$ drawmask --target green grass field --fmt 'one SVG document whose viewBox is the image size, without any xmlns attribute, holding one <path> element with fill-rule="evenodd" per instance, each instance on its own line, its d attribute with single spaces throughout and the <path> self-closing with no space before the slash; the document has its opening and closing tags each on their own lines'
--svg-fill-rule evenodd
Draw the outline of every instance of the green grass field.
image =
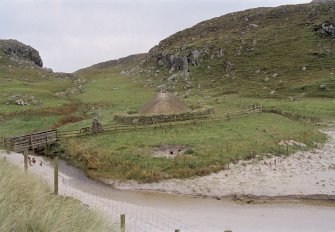
<svg viewBox="0 0 335 232">
<path fill-rule="evenodd" d="M 86 171 L 88 175 L 94 178 L 112 178 L 150 182 L 171 178 L 181 178 L 207 174 L 221 170 L 229 162 L 256 157 L 260 158 L 269 153 L 276 155 L 283 155 L 283 149 L 277 146 L 281 140 L 292 139 L 306 144 L 308 149 L 313 148 L 315 143 L 323 142 L 327 139 L 319 131 L 322 127 L 310 122 L 322 122 L 322 125 L 335 120 L 335 44 L 331 38 L 321 37 L 315 33 L 313 28 L 333 16 L 334 3 L 313 5 L 309 4 L 271 8 L 253 9 L 216 18 L 203 22 L 167 38 L 146 55 L 131 57 L 119 62 L 110 62 L 110 66 L 102 65 L 80 70 L 74 74 L 83 82 L 77 82 L 68 78 L 60 78 L 43 70 L 17 65 L 12 62 L 0 51 L 0 81 L 0 138 L 50 128 L 56 128 L 60 131 L 77 130 L 91 126 L 93 118 L 97 118 L 105 125 L 115 125 L 113 114 L 120 112 L 136 111 L 157 93 L 155 89 L 158 85 L 166 84 L 171 74 L 167 65 L 157 63 L 160 54 L 171 54 L 183 56 L 196 49 L 202 51 L 198 66 L 189 65 L 189 79 L 191 86 L 188 96 L 182 100 L 191 106 L 204 105 L 213 107 L 217 118 L 251 108 L 254 104 L 277 109 L 281 114 L 261 113 L 247 118 L 224 120 L 213 123 L 204 123 L 200 126 L 182 125 L 171 130 L 152 130 L 90 136 L 61 141 L 65 159 Z M 161 145 L 182 145 L 191 146 L 190 154 L 174 159 L 156 158 L 152 155 L 155 147 Z M 35 96 L 42 104 L 25 106 L 7 105 L 8 97 L 19 92 Z M 177 92 L 181 99 L 186 91 L 186 82 L 180 76 L 171 92 Z M 63 96 L 58 94 L 79 87 L 83 87 L 77 93 Z M 121 75 L 121 71 L 137 70 L 137 75 Z M 224 55 L 216 56 L 220 48 Z M 303 148 L 293 147 L 290 152 Z"/>
<path fill-rule="evenodd" d="M 276 155 L 282 155 L 287 151 L 277 145 L 281 140 L 292 139 L 307 144 L 309 149 L 314 147 L 314 142 L 324 142 L 326 137 L 319 132 L 320 127 L 304 122 L 291 120 L 280 115 L 265 113 L 260 113 L 250 117 L 212 123 L 205 123 L 195 126 L 191 125 L 181 126 L 177 128 L 130 132 L 115 134 L 108 134 L 61 141 L 61 145 L 65 152 L 65 159 L 86 171 L 91 178 L 112 178 L 124 180 L 137 180 L 143 182 L 151 182 L 171 178 L 184 178 L 199 175 L 204 175 L 221 170 L 226 164 L 242 159 L 261 157 L 268 153 Z M 84 93 L 66 99 L 65 103 L 72 102 L 58 107 L 50 107 L 44 106 L 34 110 L 29 107 L 25 108 L 24 113 L 16 113 L 14 109 L 9 115 L 14 116 L 5 118 L 0 126 L 1 136 L 6 136 L 57 127 L 59 131 L 74 130 L 90 126 L 93 118 L 98 117 L 104 125 L 114 125 L 113 114 L 137 109 L 155 95 L 155 91 L 138 83 L 134 83 L 131 78 L 112 73 L 100 73 L 80 76 L 90 81 L 84 85 Z M 218 117 L 250 108 L 254 104 L 260 104 L 266 107 L 275 107 L 290 112 L 308 117 L 317 117 L 324 121 L 330 121 L 334 119 L 335 113 L 335 101 L 331 98 L 315 98 L 304 97 L 291 102 L 289 98 L 284 99 L 245 97 L 235 94 L 217 94 L 215 91 L 206 95 L 193 95 L 183 100 L 190 105 L 202 104 L 212 106 L 215 110 L 215 116 Z M 157 158 L 152 156 L 155 147 L 161 145 L 172 145 L 189 145 L 192 153 L 175 159 Z M 11 106 L 20 112 L 25 107 L 17 106 Z M 290 148 L 290 152 L 302 148 Z"/>
<path fill-rule="evenodd" d="M 143 182 L 152 182 L 170 178 L 184 178 L 199 175 L 204 175 L 221 170 L 226 164 L 242 159 L 259 158 L 269 153 L 276 155 L 282 155 L 286 152 L 284 148 L 277 145 L 281 140 L 292 139 L 304 143 L 310 148 L 314 148 L 314 142 L 324 142 L 326 137 L 318 131 L 320 127 L 301 121 L 294 121 L 279 115 L 267 113 L 260 113 L 250 117 L 238 119 L 224 120 L 213 123 L 205 123 L 196 126 L 186 125 L 170 130 L 166 129 L 99 135 L 61 141 L 61 145 L 65 152 L 64 158 L 73 164 L 85 170 L 91 178 L 112 178 L 124 180 L 137 180 Z M 28 107 L 21 113 L 12 112 L 4 115 L 3 123 L 0 125 L 1 137 L 57 127 L 59 131 L 74 130 L 90 126 L 93 118 L 98 117 L 104 125 L 114 125 L 113 114 L 119 112 L 126 112 L 130 110 L 136 110 L 156 94 L 152 89 L 143 87 L 140 83 L 134 83 L 130 77 L 122 76 L 114 72 L 85 75 L 80 77 L 89 80 L 84 86 L 84 93 L 66 99 L 65 103 L 72 102 L 58 107 L 50 107 L 44 106 L 34 110 Z M 218 94 L 214 91 L 205 95 L 193 95 L 183 100 L 190 105 L 202 104 L 212 106 L 215 110 L 215 116 L 218 117 L 250 108 L 254 104 L 260 104 L 266 107 L 274 107 L 307 117 L 316 117 L 324 121 L 330 121 L 334 119 L 335 113 L 335 103 L 333 98 L 315 98 L 304 97 L 291 102 L 289 98 L 276 99 L 272 98 L 268 99 L 252 97 L 242 97 L 238 94 Z M 189 145 L 191 149 L 190 154 L 173 159 L 157 158 L 152 156 L 155 147 L 161 145 Z M 25 107 L 17 106 L 11 106 L 20 112 Z M 290 148 L 290 152 L 303 148 L 295 147 Z"/>
<path fill-rule="evenodd" d="M 286 148 L 278 145 L 281 140 L 292 139 L 306 144 L 310 148 L 316 147 L 314 142 L 323 143 L 326 137 L 317 131 L 318 127 L 290 120 L 279 115 L 264 113 L 260 113 L 253 116 L 225 121 L 184 126 L 170 129 L 162 129 L 143 131 L 136 131 L 124 133 L 100 135 L 64 141 L 66 158 L 76 165 L 86 170 L 89 176 L 95 178 L 111 178 L 125 180 L 137 180 L 143 182 L 153 182 L 170 178 L 184 178 L 196 175 L 204 175 L 219 171 L 227 164 L 242 159 L 251 159 L 259 155 L 259 158 L 269 153 L 276 155 L 286 155 Z M 172 159 L 153 157 L 154 148 L 160 145 L 187 145 L 191 147 L 188 154 Z M 290 148 L 290 152 L 305 148 L 295 147 Z M 96 163 L 93 167 L 90 163 Z"/>
<path fill-rule="evenodd" d="M 78 201 L 68 197 L 63 197 L 55 195 L 51 192 L 46 183 L 36 176 L 32 174 L 28 174 L 9 163 L 1 160 L 0 165 L 0 231 L 14 232 L 15 231 L 55 231 L 53 232 L 62 231 L 88 231 L 112 231 L 104 220 L 102 216 L 92 211 Z"/>
</svg>

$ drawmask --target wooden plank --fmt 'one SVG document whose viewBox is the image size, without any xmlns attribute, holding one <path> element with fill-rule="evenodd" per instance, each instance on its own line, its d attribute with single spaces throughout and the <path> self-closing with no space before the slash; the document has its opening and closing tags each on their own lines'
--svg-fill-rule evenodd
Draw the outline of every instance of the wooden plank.
<svg viewBox="0 0 335 232">
<path fill-rule="evenodd" d="M 16 146 L 15 144 L 14 148 L 15 146 L 15 151 L 20 150 L 21 151 L 23 149 L 29 149 L 30 147 L 30 145 L 26 145 Z"/>
<path fill-rule="evenodd" d="M 57 194 L 58 194 L 58 156 L 56 156 L 58 155 L 54 156 L 54 193 Z"/>
<path fill-rule="evenodd" d="M 35 139 L 33 140 L 38 139 L 46 139 L 48 137 L 56 137 L 56 134 L 54 133 L 43 133 L 45 134 L 31 135 L 31 138 Z"/>
<path fill-rule="evenodd" d="M 30 141 L 21 141 L 19 142 L 13 141 L 13 145 L 15 143 L 17 145 L 26 144 L 30 144 Z"/>
<path fill-rule="evenodd" d="M 28 136 L 21 136 L 23 137 L 12 139 L 12 138 L 9 140 L 17 142 L 28 140 L 31 138 Z"/>
<path fill-rule="evenodd" d="M 27 171 L 28 171 L 28 150 L 24 150 L 24 170 Z"/>
<path fill-rule="evenodd" d="M 15 151 L 23 151 L 26 149 L 33 149 L 36 147 L 44 147 L 48 145 L 57 141 L 57 131 L 55 130 L 45 130 L 47 131 L 36 132 L 19 136 L 15 136 L 8 138 L 7 137 L 4 141 L 5 146 L 14 150 Z"/>
</svg>

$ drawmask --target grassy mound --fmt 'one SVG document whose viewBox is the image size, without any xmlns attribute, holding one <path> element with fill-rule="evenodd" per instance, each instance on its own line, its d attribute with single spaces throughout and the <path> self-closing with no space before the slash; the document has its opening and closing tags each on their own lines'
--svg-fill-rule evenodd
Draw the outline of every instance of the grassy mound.
<svg viewBox="0 0 335 232">
<path fill-rule="evenodd" d="M 58 196 L 51 193 L 46 184 L 42 183 L 40 179 L 33 175 L 27 174 L 10 164 L 4 161 L 0 161 L 0 231 L 51 231 L 55 232 L 60 231 L 111 231 L 102 219 L 79 202 L 71 198 Z"/>
</svg>

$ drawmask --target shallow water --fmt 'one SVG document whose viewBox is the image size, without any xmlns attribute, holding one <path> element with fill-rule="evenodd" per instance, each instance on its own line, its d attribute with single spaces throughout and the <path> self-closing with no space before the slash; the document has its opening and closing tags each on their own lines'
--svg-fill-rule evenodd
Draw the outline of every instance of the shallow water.
<svg viewBox="0 0 335 232">
<path fill-rule="evenodd" d="M 71 177 L 69 184 L 72 184 L 82 191 L 89 192 L 92 187 L 100 190 L 91 193 L 99 197 L 132 204 L 140 206 L 153 208 L 157 209 L 168 216 L 184 222 L 189 225 L 201 225 L 201 228 L 213 228 L 207 231 L 220 231 L 220 229 L 231 229 L 234 231 L 335 231 L 335 208 L 297 204 L 258 204 L 256 205 L 238 204 L 228 201 L 171 194 L 165 193 L 130 190 L 119 190 L 105 184 L 90 179 L 85 176 L 83 172 L 67 164 L 63 161 L 60 161 L 60 172 Z"/>
<path fill-rule="evenodd" d="M 113 220 L 118 220 L 120 213 L 126 213 L 127 223 L 127 231 L 143 231 L 147 232 L 174 231 L 174 229 L 180 228 L 182 232 L 186 231 L 191 232 L 217 232 L 229 229 L 234 232 L 239 231 L 254 231 L 258 232 L 273 231 L 281 231 L 285 232 L 296 231 L 331 232 L 335 231 L 335 208 L 322 206 L 297 204 L 258 204 L 254 205 L 240 204 L 236 204 L 230 201 L 194 197 L 156 192 L 150 192 L 135 190 L 119 190 L 105 184 L 90 179 L 85 176 L 83 172 L 69 165 L 63 161 L 59 161 L 59 190 L 60 194 L 75 197 L 91 207 L 99 209 L 109 218 Z M 53 175 L 52 162 L 46 158 L 40 157 L 36 157 L 36 165 L 30 166 L 28 170 L 46 178 L 49 183 L 52 183 Z M 22 167 L 23 157 L 21 154 L 12 153 L 8 155 L 0 152 L 0 157 L 7 157 L 7 160 Z M 44 162 L 42 166 L 38 165 L 40 161 Z"/>
</svg>

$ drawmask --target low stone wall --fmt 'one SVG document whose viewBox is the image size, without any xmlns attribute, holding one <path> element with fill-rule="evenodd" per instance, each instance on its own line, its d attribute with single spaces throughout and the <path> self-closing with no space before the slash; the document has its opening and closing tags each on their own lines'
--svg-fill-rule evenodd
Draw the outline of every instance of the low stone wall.
<svg viewBox="0 0 335 232">
<path fill-rule="evenodd" d="M 148 115 L 132 114 L 122 113 L 116 114 L 114 115 L 114 119 L 117 123 L 126 124 L 139 125 L 148 124 L 163 123 L 168 122 L 181 121 L 190 120 L 196 118 L 205 118 L 214 113 L 214 109 L 211 107 L 203 107 L 201 108 L 186 112 L 177 114 L 163 115 Z"/>
</svg>

